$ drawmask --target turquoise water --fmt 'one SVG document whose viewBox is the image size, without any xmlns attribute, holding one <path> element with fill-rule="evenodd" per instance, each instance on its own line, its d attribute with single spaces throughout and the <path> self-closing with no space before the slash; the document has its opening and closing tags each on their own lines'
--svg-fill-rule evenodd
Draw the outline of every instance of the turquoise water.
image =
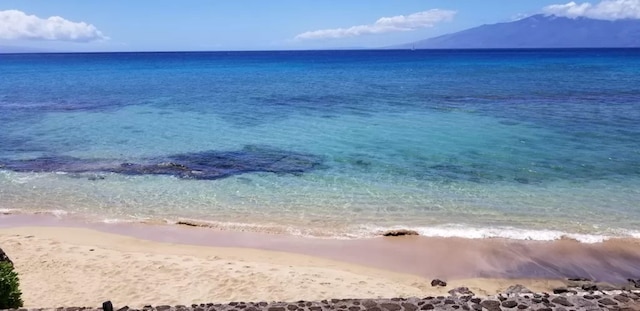
<svg viewBox="0 0 640 311">
<path fill-rule="evenodd" d="M 26 212 L 46 211 L 101 221 L 147 221 L 191 219 L 221 227 L 334 237 L 366 237 L 386 228 L 414 228 L 427 235 L 477 237 L 500 236 L 523 239 L 554 239 L 566 235 L 585 241 L 597 241 L 606 236 L 640 236 L 640 50 L 501 50 L 493 51 L 353 51 L 63 54 L 0 55 L 0 208 Z"/>
</svg>

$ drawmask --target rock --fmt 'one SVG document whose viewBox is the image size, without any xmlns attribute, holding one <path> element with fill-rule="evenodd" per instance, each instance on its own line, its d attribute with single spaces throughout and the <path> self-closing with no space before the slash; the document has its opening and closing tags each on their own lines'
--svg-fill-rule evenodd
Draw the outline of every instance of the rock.
<svg viewBox="0 0 640 311">
<path fill-rule="evenodd" d="M 567 298 L 562 296 L 560 296 L 552 299 L 551 302 L 565 306 L 569 307 L 574 306 L 573 304 L 569 302 Z"/>
<path fill-rule="evenodd" d="M 5 262 L 12 266 L 13 266 L 13 263 L 3 250 L 0 247 L 0 262 Z"/>
<path fill-rule="evenodd" d="M 389 230 L 382 233 L 383 236 L 388 237 L 408 236 L 416 236 L 420 234 L 416 231 L 404 229 L 399 229 L 397 230 Z"/>
<path fill-rule="evenodd" d="M 457 287 L 447 292 L 452 296 L 465 295 L 473 295 L 475 294 L 466 287 Z"/>
<path fill-rule="evenodd" d="M 630 284 L 631 285 L 636 288 L 640 288 L 640 279 L 628 279 L 628 280 Z"/>
<path fill-rule="evenodd" d="M 587 299 L 584 297 L 580 297 L 578 296 L 573 298 L 571 301 L 575 306 L 576 308 L 581 309 L 589 309 L 593 307 L 597 308 L 597 304 L 595 301 Z"/>
<path fill-rule="evenodd" d="M 435 287 L 438 286 L 443 287 L 447 286 L 447 283 L 439 279 L 435 279 L 431 281 L 431 286 Z"/>
<path fill-rule="evenodd" d="M 189 168 L 187 166 L 180 164 L 172 162 L 163 162 L 156 165 L 159 167 L 169 168 L 173 168 L 181 170 L 189 170 Z"/>
<path fill-rule="evenodd" d="M 518 284 L 511 286 L 504 291 L 505 294 L 515 294 L 532 293 L 530 290 L 522 285 Z"/>
<path fill-rule="evenodd" d="M 560 294 L 569 292 L 570 291 L 566 288 L 562 287 L 558 288 L 554 288 L 553 291 L 554 294 Z"/>
<path fill-rule="evenodd" d="M 617 305 L 617 302 L 609 298 L 604 298 L 599 300 L 599 303 L 606 306 L 610 306 Z"/>
<path fill-rule="evenodd" d="M 519 304 L 515 301 L 511 300 L 505 300 L 507 301 L 503 301 L 501 305 L 506 308 L 514 308 Z"/>
<path fill-rule="evenodd" d="M 377 303 L 375 301 L 371 300 L 364 300 L 363 302 L 362 300 L 362 305 L 367 309 L 374 308 L 372 307 L 377 307 Z"/>
<path fill-rule="evenodd" d="M 521 304 L 516 307 L 521 310 L 528 309 L 529 307 L 530 306 L 523 304 Z"/>
<path fill-rule="evenodd" d="M 436 308 L 431 304 L 425 304 L 419 309 L 422 310 L 432 310 Z"/>
<path fill-rule="evenodd" d="M 613 299 L 618 301 L 624 303 L 628 302 L 630 299 L 624 296 L 620 295 L 617 295 L 613 297 Z"/>
<path fill-rule="evenodd" d="M 391 311 L 398 311 L 402 309 L 403 308 L 399 305 L 394 303 L 384 303 L 380 304 L 380 307 L 386 310 Z"/>
<path fill-rule="evenodd" d="M 583 284 L 581 287 L 582 290 L 587 291 L 594 291 L 598 290 L 598 286 L 594 284 L 590 283 L 586 283 L 588 284 Z"/>
<path fill-rule="evenodd" d="M 501 307 L 500 309 L 501 304 L 499 301 L 493 300 L 486 300 L 481 302 L 482 307 L 483 307 L 490 311 L 501 311 Z"/>
<path fill-rule="evenodd" d="M 66 156 L 55 155 L 29 159 L 13 160 L 4 164 L 7 169 L 19 172 L 64 172 L 72 174 L 99 173 L 115 173 L 127 175 L 170 175 L 185 179 L 214 180 L 247 173 L 262 172 L 281 174 L 300 174 L 322 167 L 323 158 L 312 154 L 299 153 L 266 147 L 248 145 L 240 150 L 228 151 L 221 151 L 215 150 L 192 153 L 176 154 L 158 158 L 152 158 L 140 159 L 139 163 L 127 163 L 115 164 L 113 159 L 84 159 Z"/>
<path fill-rule="evenodd" d="M 469 299 L 472 299 L 473 295 L 464 295 L 459 297 L 459 301 L 463 302 L 467 302 L 471 300 Z"/>
<path fill-rule="evenodd" d="M 418 307 L 414 304 L 404 302 L 406 303 L 402 303 L 402 307 L 403 307 L 405 311 L 414 311 L 418 309 Z"/>
</svg>

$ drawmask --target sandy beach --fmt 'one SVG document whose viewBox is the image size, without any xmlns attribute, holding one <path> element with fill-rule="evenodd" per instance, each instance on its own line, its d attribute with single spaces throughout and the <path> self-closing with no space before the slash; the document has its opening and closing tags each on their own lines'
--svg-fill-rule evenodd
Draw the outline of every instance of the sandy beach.
<svg viewBox="0 0 640 311">
<path fill-rule="evenodd" d="M 431 295 L 445 295 L 455 287 L 466 286 L 478 295 L 493 295 L 514 284 L 521 284 L 536 292 L 548 291 L 564 284 L 562 278 L 466 277 L 472 275 L 473 269 L 467 267 L 467 272 L 457 275 L 448 271 L 452 268 L 463 269 L 465 261 L 487 261 L 481 258 L 474 259 L 473 248 L 467 249 L 471 253 L 453 255 L 448 266 L 427 257 L 403 258 L 403 252 L 421 244 L 413 238 L 382 239 L 371 241 L 347 241 L 312 239 L 294 239 L 290 237 L 272 236 L 268 239 L 253 236 L 253 240 L 243 233 L 219 232 L 170 226 L 98 226 L 94 229 L 84 228 L 82 224 L 62 222 L 48 218 L 48 225 L 43 225 L 42 218 L 29 218 L 32 225 L 26 225 L 24 217 L 3 215 L 0 219 L 0 246 L 14 261 L 21 280 L 21 286 L 26 307 L 97 306 L 103 301 L 109 300 L 135 307 L 165 304 L 171 305 L 213 302 L 248 301 L 287 301 L 350 298 L 424 297 Z M 436 274 L 407 273 L 404 264 L 408 258 L 414 268 L 423 267 L 423 271 L 442 271 L 448 282 L 447 287 L 431 287 L 430 280 Z M 399 251 L 377 252 L 372 245 L 394 245 Z M 264 247 L 247 247 L 248 241 L 264 243 Z M 325 256 L 310 256 L 311 250 L 325 252 Z M 111 233 L 110 231 L 122 231 L 128 235 Z M 355 250 L 360 256 L 348 257 Z M 398 258 L 397 263 L 392 265 L 393 258 Z M 140 234 L 146 234 L 148 238 L 140 238 Z"/>
</svg>

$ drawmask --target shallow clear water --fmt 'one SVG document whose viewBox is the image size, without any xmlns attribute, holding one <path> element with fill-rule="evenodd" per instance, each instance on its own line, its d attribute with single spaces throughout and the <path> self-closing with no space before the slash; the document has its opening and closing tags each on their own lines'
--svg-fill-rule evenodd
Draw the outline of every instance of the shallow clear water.
<svg viewBox="0 0 640 311">
<path fill-rule="evenodd" d="M 411 227 L 425 234 L 477 237 L 496 236 L 539 239 L 558 238 L 565 233 L 589 242 L 601 236 L 639 236 L 640 211 L 640 50 L 500 50 L 496 51 L 345 51 L 0 55 L 0 208 L 33 211 L 52 210 L 112 221 L 197 219 L 220 225 L 324 236 L 350 237 L 367 235 L 389 227 Z M 212 150 L 239 158 L 243 167 L 216 159 L 216 168 L 233 169 L 216 179 L 181 178 L 170 174 L 124 174 L 104 169 L 104 165 L 120 167 L 121 163 L 145 163 Z M 251 166 L 265 158 L 263 150 L 271 150 L 288 159 L 300 155 L 312 157 L 316 163 L 284 171 Z"/>
</svg>

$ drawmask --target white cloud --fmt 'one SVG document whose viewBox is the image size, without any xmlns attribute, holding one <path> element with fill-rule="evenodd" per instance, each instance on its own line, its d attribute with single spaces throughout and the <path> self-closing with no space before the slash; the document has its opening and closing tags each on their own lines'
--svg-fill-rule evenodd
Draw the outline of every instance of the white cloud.
<svg viewBox="0 0 640 311">
<path fill-rule="evenodd" d="M 603 0 L 595 5 L 588 2 L 581 3 L 579 4 L 573 1 L 565 4 L 558 4 L 546 6 L 543 10 L 544 13 L 552 15 L 563 16 L 572 18 L 581 17 L 586 17 L 596 19 L 608 20 L 629 19 L 640 19 L 640 0 Z"/>
<path fill-rule="evenodd" d="M 400 31 L 408 31 L 435 26 L 436 23 L 447 21 L 451 21 L 457 12 L 448 10 L 433 9 L 408 15 L 401 15 L 390 17 L 383 17 L 379 19 L 373 24 L 353 26 L 348 28 L 343 28 L 325 29 L 305 32 L 297 35 L 295 39 L 318 39 L 337 38 L 352 37 L 369 34 L 376 34 Z"/>
<path fill-rule="evenodd" d="M 15 10 L 5 10 L 0 12 L 0 39 L 18 39 L 51 40 L 85 42 L 103 40 L 109 39 L 101 33 L 95 26 L 84 22 L 73 22 L 65 19 L 59 16 L 53 16 L 46 19 L 40 18 L 34 15 L 28 15 L 21 11 Z"/>
</svg>

